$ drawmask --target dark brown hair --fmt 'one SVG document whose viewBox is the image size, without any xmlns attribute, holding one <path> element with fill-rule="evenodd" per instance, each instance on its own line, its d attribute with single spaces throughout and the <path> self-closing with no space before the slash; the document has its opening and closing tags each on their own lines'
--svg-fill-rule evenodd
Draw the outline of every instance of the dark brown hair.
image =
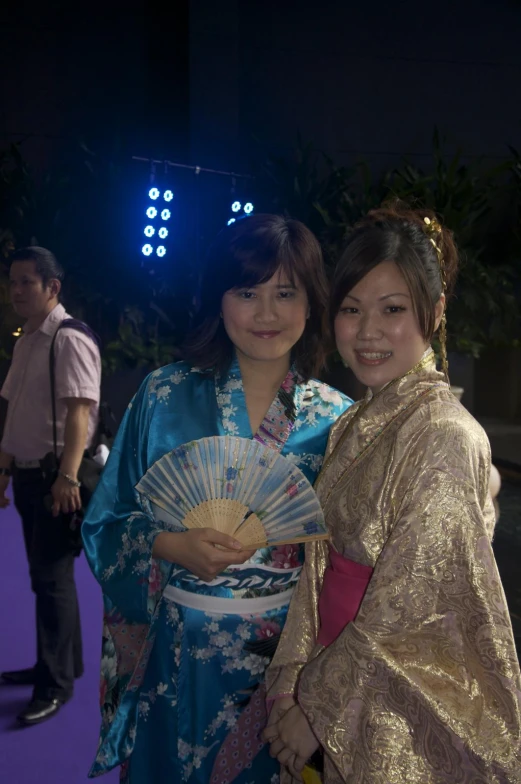
<svg viewBox="0 0 521 784">
<path fill-rule="evenodd" d="M 14 251 L 9 258 L 9 266 L 16 262 L 33 262 L 35 266 L 35 273 L 41 278 L 43 288 L 46 289 L 51 279 L 56 279 L 62 282 L 64 277 L 64 271 L 53 253 L 45 248 L 37 246 L 28 246 Z"/>
<path fill-rule="evenodd" d="M 393 261 L 399 268 L 407 283 L 422 336 L 430 342 L 435 328 L 435 306 L 443 292 L 449 300 L 453 292 L 458 270 L 458 253 L 451 232 L 440 224 L 440 231 L 433 238 L 441 251 L 446 285 L 444 289 L 438 255 L 426 230 L 424 218 L 436 219 L 435 213 L 426 209 L 412 209 L 397 200 L 371 211 L 354 227 L 335 271 L 331 287 L 330 310 L 330 319 L 333 324 L 345 297 L 371 270 L 384 261 Z"/>
<path fill-rule="evenodd" d="M 306 380 L 316 374 L 325 361 L 325 314 L 327 306 L 328 293 L 321 249 L 317 239 L 301 222 L 277 215 L 257 214 L 238 220 L 220 232 L 208 253 L 201 283 L 200 309 L 192 330 L 185 343 L 183 355 L 192 365 L 213 372 L 223 372 L 229 365 L 233 356 L 233 346 L 224 328 L 220 315 L 222 298 L 231 289 L 254 286 L 266 282 L 281 268 L 292 284 L 299 282 L 305 289 L 308 298 L 310 314 L 303 334 L 293 349 L 293 360 L 300 375 Z"/>
</svg>

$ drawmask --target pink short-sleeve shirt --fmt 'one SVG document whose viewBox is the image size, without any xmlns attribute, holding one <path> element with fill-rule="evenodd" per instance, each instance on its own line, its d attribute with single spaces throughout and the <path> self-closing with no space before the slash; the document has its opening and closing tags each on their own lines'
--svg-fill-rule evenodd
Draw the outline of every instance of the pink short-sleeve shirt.
<svg viewBox="0 0 521 784">
<path fill-rule="evenodd" d="M 0 395 L 9 401 L 1 448 L 5 452 L 22 461 L 40 460 L 47 453 L 53 451 L 52 412 L 50 384 L 49 355 L 52 338 L 60 322 L 69 317 L 62 305 L 57 305 L 36 331 L 22 335 L 16 343 L 11 365 Z M 78 331 L 65 327 L 57 333 L 55 345 L 55 370 L 58 454 L 62 453 L 64 442 L 64 433 L 67 410 L 64 398 L 84 398 L 92 401 L 86 446 L 90 445 L 94 436 L 98 420 L 101 376 L 101 361 L 98 347 L 89 337 Z"/>
</svg>

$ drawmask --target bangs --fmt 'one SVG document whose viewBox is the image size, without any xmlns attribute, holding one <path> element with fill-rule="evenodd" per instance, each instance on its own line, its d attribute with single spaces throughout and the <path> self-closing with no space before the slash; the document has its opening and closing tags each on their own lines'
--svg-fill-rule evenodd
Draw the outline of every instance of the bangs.
<svg viewBox="0 0 521 784">
<path fill-rule="evenodd" d="M 308 299 L 309 311 L 304 332 L 292 351 L 297 370 L 303 379 L 308 379 L 325 363 L 324 314 L 327 303 L 328 291 L 320 245 L 312 233 L 300 222 L 286 217 L 267 214 L 256 214 L 238 220 L 222 230 L 209 250 L 201 279 L 199 309 L 184 347 L 184 356 L 195 366 L 211 372 L 223 372 L 229 365 L 233 356 L 234 347 L 224 328 L 221 317 L 222 299 L 225 293 L 264 284 L 280 272 L 282 282 L 297 288 L 303 287 Z"/>
<path fill-rule="evenodd" d="M 253 287 L 267 282 L 278 272 L 287 279 L 292 286 L 297 287 L 299 280 L 299 276 L 297 272 L 299 265 L 292 248 L 287 245 L 282 247 L 270 246 L 259 249 L 258 244 L 251 248 L 242 248 L 235 253 L 229 269 L 228 279 L 231 284 L 227 290 Z"/>
<path fill-rule="evenodd" d="M 382 235 L 374 232 L 371 237 L 359 231 L 353 234 L 341 257 L 333 277 L 330 299 L 330 322 L 332 327 L 345 298 L 356 285 L 372 270 L 382 262 L 393 258 L 396 254 L 396 248 Z"/>
<path fill-rule="evenodd" d="M 404 233 L 391 224 L 378 225 L 373 223 L 362 227 L 354 231 L 341 257 L 334 275 L 331 290 L 329 315 L 330 327 L 334 332 L 334 323 L 345 298 L 363 278 L 380 264 L 387 261 L 395 264 L 404 278 L 411 297 L 412 307 L 422 336 L 429 341 L 432 336 L 434 325 L 434 311 L 435 301 L 431 295 L 425 266 L 415 246 Z"/>
</svg>

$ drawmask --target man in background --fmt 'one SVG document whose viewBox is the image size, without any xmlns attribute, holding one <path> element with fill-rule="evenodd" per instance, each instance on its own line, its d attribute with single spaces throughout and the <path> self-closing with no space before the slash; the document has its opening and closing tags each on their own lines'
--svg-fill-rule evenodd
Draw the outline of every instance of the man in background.
<svg viewBox="0 0 521 784">
<path fill-rule="evenodd" d="M 17 718 L 22 725 L 32 725 L 51 718 L 72 695 L 74 679 L 83 674 L 81 629 L 74 573 L 75 552 L 71 545 L 68 525 L 71 515 L 81 509 L 78 472 L 85 448 L 90 445 L 97 428 L 101 367 L 98 345 L 87 335 L 66 326 L 60 328 L 61 322 L 69 318 L 60 300 L 63 271 L 53 254 L 44 248 L 29 247 L 13 252 L 10 262 L 10 280 L 11 302 L 18 316 L 25 321 L 22 335 L 16 343 L 10 368 L 0 395 L 7 400 L 7 411 L 0 449 L 0 510 L 10 504 L 5 492 L 12 477 L 15 506 L 21 518 L 33 592 L 36 597 L 37 659 L 34 667 L 1 673 L 3 683 L 33 685 L 33 698 Z M 50 481 L 41 464 L 42 458 L 54 452 L 53 421 L 49 362 L 51 343 L 54 337 L 57 454 L 60 460 L 58 473 Z"/>
</svg>

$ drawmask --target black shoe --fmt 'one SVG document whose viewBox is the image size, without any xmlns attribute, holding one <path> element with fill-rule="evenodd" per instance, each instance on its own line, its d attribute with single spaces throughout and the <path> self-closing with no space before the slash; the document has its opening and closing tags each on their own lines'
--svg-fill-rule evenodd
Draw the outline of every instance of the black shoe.
<svg viewBox="0 0 521 784">
<path fill-rule="evenodd" d="M 35 667 L 11 671 L 1 672 L 0 677 L 3 682 L 8 685 L 35 685 Z"/>
<path fill-rule="evenodd" d="M 33 699 L 21 713 L 17 716 L 17 720 L 22 724 L 28 726 L 38 724 L 51 718 L 56 715 L 65 702 L 56 698 L 53 699 Z"/>
</svg>

